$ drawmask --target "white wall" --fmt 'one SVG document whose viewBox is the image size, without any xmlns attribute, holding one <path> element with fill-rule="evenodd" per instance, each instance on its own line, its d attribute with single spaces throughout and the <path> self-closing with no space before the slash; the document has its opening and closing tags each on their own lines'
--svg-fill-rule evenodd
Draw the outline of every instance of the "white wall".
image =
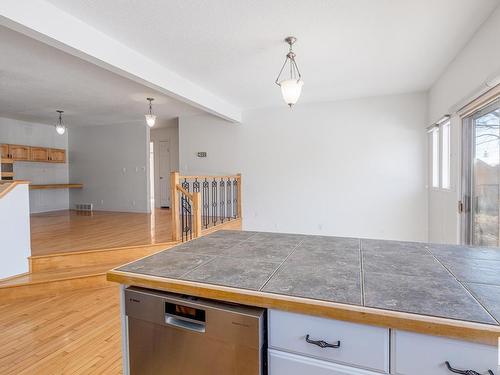
<svg viewBox="0 0 500 375">
<path fill-rule="evenodd" d="M 179 136 L 178 119 L 175 119 L 170 121 L 167 127 L 157 128 L 150 129 L 150 141 L 154 143 L 154 155 L 155 161 L 154 170 L 155 184 L 154 188 L 155 196 L 155 207 L 160 207 L 159 167 L 159 141 L 168 141 L 170 150 L 170 167 L 171 171 L 179 171 Z"/>
<path fill-rule="evenodd" d="M 479 94 L 487 89 L 485 81 L 492 77 L 500 75 L 500 6 L 495 11 L 451 63 L 429 91 L 428 100 L 429 112 L 428 125 L 435 121 L 445 114 L 452 114 L 452 139 L 451 148 L 452 188 L 448 191 L 430 189 L 429 196 L 429 240 L 433 242 L 448 243 L 460 243 L 460 216 L 457 209 L 457 203 L 461 198 L 460 189 L 461 167 L 460 163 L 461 147 L 461 119 L 455 114 L 458 109 Z"/>
<path fill-rule="evenodd" d="M 9 277 L 18 274 L 29 272 L 28 258 L 31 254 L 30 241 L 29 193 L 28 188 L 28 184 L 22 184 L 17 186 L 0 199 L 0 236 L 2 243 L 0 250 L 0 279 Z"/>
<path fill-rule="evenodd" d="M 209 115 L 179 118 L 179 127 L 181 172 L 190 174 L 199 173 L 243 173 L 243 213 L 245 229 L 410 240 L 427 240 L 426 149 L 426 136 L 423 130 L 426 120 L 426 94 L 412 94 L 316 104 L 298 104 L 292 111 L 286 107 L 252 110 L 244 113 L 243 123 L 239 125 L 228 123 Z M 207 151 L 208 158 L 196 158 L 197 151 Z"/>
<path fill-rule="evenodd" d="M 73 189 L 70 193 L 70 207 L 78 203 L 93 203 L 95 210 L 134 212 L 150 212 L 148 171 L 149 165 L 149 131 L 143 122 L 135 124 L 126 124 L 99 126 L 81 126 L 70 129 L 69 136 L 69 142 L 70 180 L 84 184 L 82 189 Z"/>
<path fill-rule="evenodd" d="M 61 136 L 56 133 L 54 126 L 42 124 L 21 121 L 4 118 L 0 118 L 0 143 L 6 143 L 68 149 L 68 138 L 67 133 Z M 67 183 L 69 177 L 68 164 L 32 162 L 16 162 L 14 165 L 15 179 L 22 179 L 31 181 L 34 184 Z M 67 190 L 62 189 L 56 190 L 35 190 L 30 192 L 30 210 L 32 213 L 57 210 L 68 209 L 69 205 L 69 194 Z"/>
<path fill-rule="evenodd" d="M 445 70 L 441 76 L 434 84 L 429 92 L 429 121 L 437 121 L 443 114 L 450 113 L 455 105 L 462 102 L 481 89 L 485 87 L 484 83 L 489 78 L 500 74 L 500 7 L 498 7 L 487 20 Z"/>
</svg>

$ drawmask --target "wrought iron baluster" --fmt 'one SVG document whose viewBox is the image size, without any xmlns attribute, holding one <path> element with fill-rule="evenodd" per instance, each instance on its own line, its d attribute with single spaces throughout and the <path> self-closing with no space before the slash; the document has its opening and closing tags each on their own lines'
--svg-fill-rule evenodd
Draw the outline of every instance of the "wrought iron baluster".
<svg viewBox="0 0 500 375">
<path fill-rule="evenodd" d="M 234 178 L 233 183 L 233 217 L 236 218 L 238 217 L 238 183 L 236 178 Z"/>
<path fill-rule="evenodd" d="M 212 222 L 214 226 L 217 225 L 218 219 L 217 211 L 218 209 L 218 204 L 217 200 L 218 194 L 218 185 L 216 180 L 215 177 L 212 183 L 212 193 L 211 197 L 212 201 Z"/>
<path fill-rule="evenodd" d="M 195 180 L 193 183 L 193 192 L 200 192 L 200 183 L 196 177 Z"/>
<path fill-rule="evenodd" d="M 202 224 L 207 230 L 209 223 L 210 219 L 209 214 L 209 184 L 206 178 L 205 179 L 202 184 L 202 209 L 203 207 L 202 214 Z"/>
<path fill-rule="evenodd" d="M 222 177 L 219 184 L 220 186 L 220 217 L 221 223 L 223 223 L 225 218 L 225 182 L 223 178 Z"/>
<path fill-rule="evenodd" d="M 186 191 L 190 192 L 190 185 L 186 178 L 185 178 L 181 185 L 183 189 L 184 188 Z"/>
<path fill-rule="evenodd" d="M 228 177 L 226 184 L 226 196 L 227 200 L 226 207 L 226 216 L 228 220 L 231 220 L 232 216 L 232 187 L 230 177 Z"/>
</svg>

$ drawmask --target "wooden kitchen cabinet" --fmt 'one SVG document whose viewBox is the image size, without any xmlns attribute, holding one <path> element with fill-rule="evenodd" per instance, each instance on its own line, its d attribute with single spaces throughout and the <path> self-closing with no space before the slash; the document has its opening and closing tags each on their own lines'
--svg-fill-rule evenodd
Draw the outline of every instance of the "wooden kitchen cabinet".
<svg viewBox="0 0 500 375">
<path fill-rule="evenodd" d="M 30 161 L 41 162 L 66 163 L 66 150 L 62 149 L 23 145 L 1 144 L 1 159 L 8 159 L 14 161 Z"/>
<path fill-rule="evenodd" d="M 10 158 L 14 160 L 25 161 L 29 160 L 30 156 L 30 148 L 29 146 L 21 145 L 8 145 L 9 152 Z"/>
<path fill-rule="evenodd" d="M 66 151 L 63 149 L 55 149 L 51 148 L 50 150 L 49 148 L 49 161 L 57 163 L 65 163 L 66 159 Z"/>
<path fill-rule="evenodd" d="M 48 161 L 49 159 L 49 149 L 42 147 L 30 147 L 30 161 Z"/>
<path fill-rule="evenodd" d="M 7 144 L 2 144 L 0 145 L 1 151 L 1 158 L 4 159 L 10 159 L 9 154 L 9 145 Z"/>
</svg>

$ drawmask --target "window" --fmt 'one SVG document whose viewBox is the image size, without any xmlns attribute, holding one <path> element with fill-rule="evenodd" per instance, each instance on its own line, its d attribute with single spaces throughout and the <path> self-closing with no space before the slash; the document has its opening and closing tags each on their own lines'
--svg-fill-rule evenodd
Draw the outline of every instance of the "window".
<svg viewBox="0 0 500 375">
<path fill-rule="evenodd" d="M 430 134 L 431 168 L 431 173 L 432 187 L 438 189 L 451 189 L 451 129 L 449 116 L 445 116 L 442 120 L 431 126 L 428 130 Z"/>
<path fill-rule="evenodd" d="M 440 125 L 441 135 L 441 188 L 446 189 L 450 189 L 450 184 L 451 180 L 450 175 L 450 161 L 451 157 L 450 148 L 450 122 L 449 120 Z"/>
<path fill-rule="evenodd" d="M 439 188 L 439 127 L 434 127 L 430 133 L 431 137 L 432 156 L 432 188 Z"/>
</svg>

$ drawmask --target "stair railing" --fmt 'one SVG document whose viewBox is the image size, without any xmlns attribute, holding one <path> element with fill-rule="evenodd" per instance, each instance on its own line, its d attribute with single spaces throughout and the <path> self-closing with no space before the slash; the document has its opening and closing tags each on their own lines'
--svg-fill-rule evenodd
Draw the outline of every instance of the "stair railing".
<svg viewBox="0 0 500 375">
<path fill-rule="evenodd" d="M 201 236 L 203 231 L 226 224 L 233 220 L 241 219 L 242 215 L 241 202 L 241 174 L 220 176 L 208 175 L 190 175 L 182 176 L 177 172 L 171 172 L 171 181 L 172 236 L 174 241 L 184 241 Z"/>
</svg>

